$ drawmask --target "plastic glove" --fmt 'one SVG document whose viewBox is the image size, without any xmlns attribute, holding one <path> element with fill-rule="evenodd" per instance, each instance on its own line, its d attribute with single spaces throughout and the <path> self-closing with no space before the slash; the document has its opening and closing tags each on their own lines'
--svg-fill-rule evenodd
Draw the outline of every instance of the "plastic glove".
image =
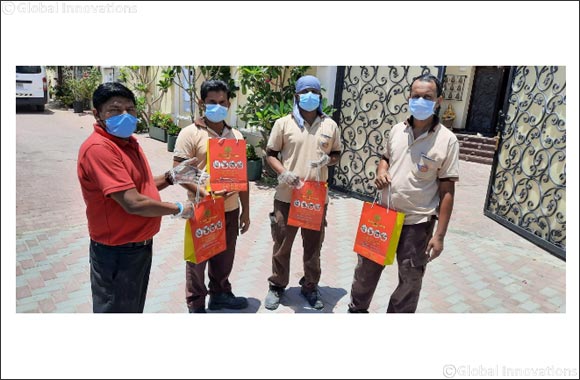
<svg viewBox="0 0 580 380">
<path fill-rule="evenodd" d="M 190 219 L 194 214 L 194 203 L 188 200 L 186 201 L 184 201 L 183 204 L 184 208 L 182 213 L 181 214 L 181 218 L 186 219 Z"/>
<path fill-rule="evenodd" d="M 188 160 L 184 161 L 170 170 L 169 175 L 174 183 L 180 183 L 178 184 L 186 183 L 204 185 L 209 178 L 209 174 L 206 172 L 199 169 L 196 165 L 198 161 L 196 157 Z"/>
<path fill-rule="evenodd" d="M 330 162 L 330 158 L 329 155 L 325 154 L 323 154 L 321 158 L 319 160 L 315 161 L 310 161 L 310 167 L 313 168 L 320 168 L 326 166 Z"/>
<path fill-rule="evenodd" d="M 181 211 L 177 214 L 172 215 L 172 218 L 177 218 L 190 219 L 194 214 L 194 204 L 189 200 L 185 200 L 187 201 L 178 202 L 174 202 L 177 204 L 181 206 L 182 207 Z"/>
<path fill-rule="evenodd" d="M 278 178 L 278 182 L 282 184 L 285 184 L 293 188 L 298 188 L 302 187 L 302 182 L 298 176 L 292 172 L 287 170 L 286 169 L 283 173 L 279 174 Z"/>
</svg>

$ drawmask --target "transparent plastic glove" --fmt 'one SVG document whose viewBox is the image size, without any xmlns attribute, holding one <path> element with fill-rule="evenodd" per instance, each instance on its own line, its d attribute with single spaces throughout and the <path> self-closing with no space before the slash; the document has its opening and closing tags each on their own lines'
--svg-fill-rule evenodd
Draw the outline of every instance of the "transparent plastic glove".
<svg viewBox="0 0 580 380">
<path fill-rule="evenodd" d="M 193 216 L 194 212 L 194 204 L 190 200 L 186 200 L 186 201 L 179 202 L 175 202 L 178 207 L 180 207 L 180 212 L 176 214 L 172 215 L 172 218 L 178 218 L 189 219 Z"/>
<path fill-rule="evenodd" d="M 313 168 L 320 168 L 326 166 L 330 162 L 330 158 L 329 155 L 325 154 L 323 154 L 321 158 L 319 160 L 315 161 L 310 161 L 310 167 Z"/>
<path fill-rule="evenodd" d="M 173 183 L 191 183 L 195 184 L 204 185 L 209 178 L 209 174 L 201 170 L 196 166 L 198 161 L 197 158 L 192 158 L 181 163 L 173 168 L 169 171 L 169 175 L 172 179 Z"/>
<path fill-rule="evenodd" d="M 181 218 L 186 219 L 190 219 L 194 214 L 194 203 L 188 200 L 183 202 L 182 201 L 184 208 L 181 214 Z"/>
<path fill-rule="evenodd" d="M 290 171 L 286 170 L 283 173 L 279 174 L 278 178 L 278 182 L 284 184 L 285 184 L 293 188 L 301 188 L 303 184 L 303 183 L 297 175 Z"/>
</svg>

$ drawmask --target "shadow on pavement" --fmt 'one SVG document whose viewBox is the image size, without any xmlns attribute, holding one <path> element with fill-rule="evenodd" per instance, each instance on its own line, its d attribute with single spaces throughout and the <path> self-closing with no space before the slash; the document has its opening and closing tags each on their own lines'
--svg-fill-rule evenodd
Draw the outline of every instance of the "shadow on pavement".
<svg viewBox="0 0 580 380">
<path fill-rule="evenodd" d="M 54 113 L 53 111 L 47 108 L 44 109 L 44 111 L 39 111 L 33 106 L 16 106 L 16 113 L 21 114 L 25 114 L 46 115 L 53 115 Z"/>
<path fill-rule="evenodd" d="M 334 313 L 334 310 L 339 300 L 347 294 L 346 290 L 342 288 L 337 288 L 326 286 L 320 286 L 319 289 L 324 306 L 322 310 L 317 310 L 311 307 L 307 300 L 300 293 L 300 287 L 293 287 L 287 288 L 281 299 L 281 304 L 290 308 L 296 313 Z"/>
</svg>

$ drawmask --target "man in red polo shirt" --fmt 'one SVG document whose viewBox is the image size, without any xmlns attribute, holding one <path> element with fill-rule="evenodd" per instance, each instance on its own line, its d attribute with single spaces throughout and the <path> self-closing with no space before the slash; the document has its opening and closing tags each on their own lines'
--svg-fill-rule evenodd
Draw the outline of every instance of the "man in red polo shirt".
<svg viewBox="0 0 580 380">
<path fill-rule="evenodd" d="M 146 158 L 133 134 L 137 123 L 134 93 L 120 83 L 103 83 L 93 93 L 94 131 L 80 147 L 78 158 L 77 172 L 86 206 L 90 243 L 91 286 L 94 312 L 143 312 L 152 260 L 152 238 L 160 229 L 161 216 L 172 215 L 188 219 L 193 213 L 193 204 L 189 202 L 162 202 L 158 191 L 176 182 L 180 183 L 202 181 L 208 179 L 194 166 L 195 162 L 188 162 L 159 176 L 153 176 Z"/>
</svg>

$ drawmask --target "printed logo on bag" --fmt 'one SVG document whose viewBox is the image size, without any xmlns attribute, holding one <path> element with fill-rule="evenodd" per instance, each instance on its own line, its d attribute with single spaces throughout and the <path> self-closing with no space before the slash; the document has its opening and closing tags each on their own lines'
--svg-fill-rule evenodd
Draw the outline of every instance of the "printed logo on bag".
<svg viewBox="0 0 580 380">
<path fill-rule="evenodd" d="M 211 212 L 208 208 L 206 211 L 205 209 L 202 219 L 199 221 L 204 224 L 205 224 L 210 222 Z"/>
<path fill-rule="evenodd" d="M 312 190 L 313 189 L 309 189 L 303 193 L 305 194 L 301 194 L 302 200 L 297 199 L 293 201 L 293 206 L 309 210 L 314 210 L 319 211 L 321 208 L 321 204 L 315 201 L 319 201 L 318 196 L 317 198 Z"/>
<path fill-rule="evenodd" d="M 361 227 L 361 231 L 371 237 L 385 241 L 388 239 L 388 234 L 383 231 L 386 227 L 381 223 L 381 219 L 382 219 L 380 215 L 374 215 L 371 221 L 369 221 L 373 226 L 368 226 L 364 224 Z"/>
<path fill-rule="evenodd" d="M 222 221 L 213 222 L 218 216 L 212 214 L 211 210 L 206 209 L 198 222 L 204 226 L 197 229 L 195 235 L 197 238 L 201 238 L 202 236 L 206 236 L 219 230 L 222 228 Z"/>
</svg>

